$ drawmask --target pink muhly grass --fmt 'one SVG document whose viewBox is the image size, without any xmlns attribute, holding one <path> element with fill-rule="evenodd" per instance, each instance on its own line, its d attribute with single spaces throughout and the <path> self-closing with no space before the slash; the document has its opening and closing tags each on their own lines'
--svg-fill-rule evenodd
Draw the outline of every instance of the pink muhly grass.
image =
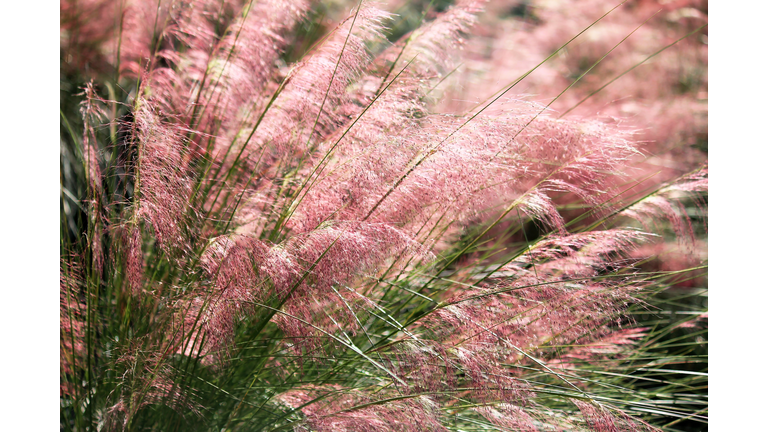
<svg viewBox="0 0 768 432">
<path fill-rule="evenodd" d="M 669 222 L 680 243 L 686 246 L 688 253 L 692 254 L 695 241 L 695 235 L 693 231 L 693 227 L 682 202 L 685 199 L 693 200 L 694 204 L 701 210 L 706 206 L 696 194 L 707 191 L 708 187 L 708 169 L 706 165 L 690 173 L 685 175 L 670 184 L 664 185 L 652 193 L 620 212 L 621 216 L 632 218 L 640 222 L 646 230 L 650 230 L 649 223 L 655 223 L 660 220 L 665 220 Z"/>
<path fill-rule="evenodd" d="M 307 416 L 307 429 L 303 427 L 299 430 L 376 431 L 382 430 L 405 431 L 417 430 L 430 431 L 446 431 L 439 421 L 440 414 L 434 403 L 427 397 L 404 398 L 399 400 L 395 398 L 389 402 L 372 401 L 359 392 L 351 392 L 329 386 L 325 388 L 309 388 L 305 390 L 295 390 L 281 394 L 279 398 L 282 402 L 295 408 L 302 407 L 307 401 L 322 395 L 326 397 L 319 402 L 302 408 L 302 412 Z"/>
<path fill-rule="evenodd" d="M 591 341 L 611 334 L 606 324 L 619 315 L 623 304 L 632 300 L 632 292 L 639 288 L 620 281 L 595 284 L 584 280 L 598 275 L 602 266 L 619 265 L 616 260 L 610 258 L 610 252 L 623 251 L 636 239 L 642 237 L 642 233 L 614 231 L 570 236 L 541 242 L 520 258 L 522 262 L 536 260 L 531 270 L 523 270 L 511 264 L 498 270 L 504 277 L 484 288 L 473 292 L 466 290 L 459 296 L 448 300 L 422 322 L 436 338 L 447 346 L 463 346 L 468 343 L 477 345 L 473 351 L 483 352 L 486 359 L 496 357 L 498 362 L 510 361 L 527 363 L 530 359 L 520 355 L 522 350 L 538 347 L 538 358 L 547 359 L 549 355 L 545 351 L 547 345 L 597 343 Z M 598 315 L 594 314 L 595 309 L 602 312 Z"/>
<path fill-rule="evenodd" d="M 189 207 L 188 201 L 192 191 L 192 185 L 184 141 L 183 131 L 178 125 L 162 119 L 151 102 L 139 98 L 133 123 L 125 127 L 130 130 L 130 139 L 137 149 L 134 182 L 134 200 L 130 218 L 119 231 L 123 231 L 126 258 L 126 272 L 128 283 L 136 293 L 142 284 L 142 276 L 144 271 L 140 222 L 142 221 L 152 228 L 157 243 L 170 257 L 189 251 L 192 246 L 189 241 L 196 216 L 194 210 Z"/>
<path fill-rule="evenodd" d="M 342 121 L 341 115 L 335 111 L 337 107 L 345 103 L 347 86 L 358 77 L 365 65 L 370 59 L 365 46 L 366 42 L 381 38 L 382 22 L 389 16 L 386 12 L 364 5 L 359 11 L 355 11 L 336 28 L 316 50 L 289 75 L 287 84 L 274 102 L 274 108 L 268 111 L 253 139 L 253 145 L 258 148 L 268 144 L 281 153 L 301 155 L 308 150 L 307 146 L 337 127 Z M 249 154 L 255 155 L 256 151 L 250 150 Z"/>
<path fill-rule="evenodd" d="M 185 219 L 190 217 L 188 213 L 188 201 L 192 192 L 192 183 L 186 155 L 186 146 L 184 140 L 184 130 L 174 124 L 161 119 L 149 102 L 140 99 L 135 117 L 134 130 L 139 162 L 136 171 L 136 195 L 138 199 L 135 205 L 135 217 L 144 221 L 153 228 L 155 237 L 161 247 L 166 250 L 179 249 L 184 250 L 188 248 L 187 241 L 191 236 L 184 231 L 193 224 Z"/>
<path fill-rule="evenodd" d="M 124 269 L 127 285 L 134 294 L 141 294 L 142 288 L 144 281 L 145 262 L 142 247 L 142 237 L 140 228 L 135 225 L 130 225 L 121 230 L 123 244 L 125 245 L 123 250 L 125 267 Z"/>
<path fill-rule="evenodd" d="M 105 102 L 96 96 L 92 81 L 87 84 L 83 94 L 85 99 L 81 104 L 81 113 L 84 120 L 83 142 L 86 152 L 84 158 L 87 168 L 88 180 L 93 200 L 101 191 L 101 169 L 99 163 L 101 159 L 98 154 L 98 151 L 95 143 L 96 139 L 93 124 L 98 124 L 107 116 L 100 104 Z"/>
<path fill-rule="evenodd" d="M 599 181 L 613 172 L 622 161 L 635 154 L 633 147 L 620 136 L 595 125 L 591 127 L 540 118 L 525 128 L 526 118 L 503 114 L 493 118 L 476 118 L 475 122 L 463 127 L 468 118 L 449 118 L 436 116 L 422 120 L 421 125 L 409 130 L 407 138 L 393 137 L 394 142 L 383 142 L 350 160 L 338 162 L 339 167 L 326 168 L 330 173 L 318 181 L 298 207 L 298 218 L 317 223 L 342 207 L 341 218 L 400 223 L 421 220 L 438 206 L 460 219 L 477 215 L 466 211 L 491 206 L 502 200 L 512 198 L 524 212 L 548 222 L 550 226 L 563 230 L 563 222 L 545 192 L 572 192 L 593 202 L 599 201 L 605 185 Z M 397 156 L 391 157 L 392 147 L 397 148 Z M 506 137 L 520 134 L 515 141 Z"/>
<path fill-rule="evenodd" d="M 579 362 L 588 362 L 596 357 L 609 355 L 618 362 L 621 358 L 620 354 L 631 355 L 633 346 L 647 334 L 648 328 L 634 328 L 630 329 L 624 329 L 615 331 L 597 339 L 596 341 L 580 346 L 571 349 L 562 354 L 560 358 L 554 359 L 548 363 L 551 366 L 564 369 L 575 369 L 574 363 Z"/>
<path fill-rule="evenodd" d="M 603 386 L 585 365 L 631 363 L 655 330 L 635 326 L 627 311 L 646 302 L 648 289 L 669 273 L 644 271 L 646 246 L 668 227 L 688 246 L 697 235 L 686 206 L 692 201 L 704 215 L 708 167 L 665 183 L 643 177 L 651 165 L 637 139 L 639 127 L 573 116 L 560 120 L 550 107 L 505 93 L 466 112 L 444 113 L 438 101 L 457 65 L 452 52 L 465 44 L 485 1 L 460 1 L 388 47 L 386 25 L 397 18 L 378 4 L 362 1 L 290 69 L 281 66 L 293 33 L 312 12 L 313 1 L 131 1 L 121 11 L 121 29 L 110 37 L 104 29 L 83 29 L 83 35 L 96 34 L 119 82 L 137 80 L 122 102 L 104 100 L 95 84 L 85 86 L 81 144 L 88 195 L 87 245 L 62 243 L 62 249 L 85 250 L 93 265 L 62 262 L 61 305 L 63 397 L 67 424 L 98 424 L 109 429 L 195 428 L 186 413 L 206 418 L 200 429 L 266 428 L 329 431 L 381 431 L 454 430 L 479 425 L 486 429 L 629 431 L 656 430 L 623 412 L 634 402 L 610 392 L 633 384 L 619 378 Z M 533 51 L 565 38 L 547 25 L 531 32 Z M 573 56 L 589 58 L 610 48 L 594 44 L 573 49 Z M 97 370 L 103 387 L 79 386 Z M 553 82 L 536 82 L 537 89 L 552 93 Z M 148 413 L 165 413 L 163 405 L 178 413 L 165 419 Z M 111 118 L 110 136 L 96 125 Z M 705 314 L 676 330 L 699 325 Z M 623 22 L 608 33 L 622 35 Z M 656 38 L 650 28 L 637 36 Z M 634 218 L 645 230 L 632 228 Z"/>
<path fill-rule="evenodd" d="M 331 286 L 344 283 L 375 267 L 388 256 L 402 254 L 409 249 L 420 248 L 413 241 L 395 229 L 386 225 L 336 222 L 327 224 L 309 233 L 290 238 L 281 244 L 270 246 L 252 237 L 238 236 L 234 239 L 222 237 L 213 241 L 202 258 L 209 275 L 215 277 L 217 290 L 209 306 L 210 317 L 204 323 L 210 341 L 216 345 L 227 343 L 233 332 L 233 319 L 253 308 L 253 302 L 264 303 L 272 297 L 282 298 L 289 314 L 314 322 L 312 296 L 320 297 L 328 305 L 338 304 L 339 296 L 348 295 L 347 290 L 335 291 Z M 282 329 L 292 336 L 304 335 L 307 327 L 288 318 L 278 317 Z M 343 302 L 350 304 L 370 301 L 353 292 L 351 298 L 342 298 Z M 345 323 L 355 327 L 355 322 L 348 322 L 351 310 L 339 307 L 342 317 L 347 316 Z"/>
<path fill-rule="evenodd" d="M 612 46 L 625 37 L 644 19 L 653 17 L 618 46 L 604 61 L 554 102 L 551 107 L 558 115 L 598 116 L 638 127 L 633 138 L 643 152 L 655 155 L 647 161 L 649 170 L 660 171 L 651 181 L 660 184 L 677 176 L 674 167 L 685 159 L 691 167 L 703 163 L 702 153 L 680 142 L 691 144 L 706 138 L 707 110 L 707 74 L 705 66 L 707 59 L 706 24 L 706 2 L 698 1 L 669 2 L 651 0 L 626 2 L 595 24 L 596 19 L 616 5 L 598 1 L 581 2 L 579 16 L 574 16 L 564 2 L 527 2 L 519 7 L 525 11 L 525 16 L 506 23 L 491 14 L 484 14 L 482 22 L 483 29 L 462 53 L 462 59 L 467 65 L 482 61 L 478 56 L 493 45 L 487 69 L 478 74 L 470 66 L 456 72 L 458 81 L 462 75 L 480 76 L 487 94 L 461 94 L 454 90 L 442 102 L 439 111 L 450 112 L 465 108 L 470 101 L 479 101 L 495 90 L 493 83 L 513 81 L 554 51 L 568 38 L 594 23 L 590 30 L 567 46 L 557 58 L 547 61 L 517 86 L 519 92 L 536 95 L 547 101 L 553 95 L 552 88 L 566 89 L 579 73 L 599 60 Z M 502 11 L 520 2 L 502 1 L 493 3 L 491 10 Z M 668 47 L 656 56 L 648 58 L 663 47 Z M 614 78 L 626 72 L 626 76 L 613 82 Z"/>
<path fill-rule="evenodd" d="M 634 419 L 620 411 L 611 412 L 608 408 L 596 402 L 587 402 L 579 400 L 572 400 L 582 413 L 590 430 L 597 432 L 617 432 L 627 430 L 635 431 L 652 432 L 660 430 L 640 421 Z"/>
<path fill-rule="evenodd" d="M 121 28 L 130 30 L 121 32 L 117 37 L 112 40 L 112 52 L 118 59 L 120 68 L 117 72 L 129 74 L 135 77 L 140 76 L 144 70 L 156 64 L 160 60 L 158 56 L 163 40 L 170 37 L 167 27 L 171 18 L 169 9 L 171 5 L 167 3 L 160 4 L 143 0 L 132 0 L 122 4 Z M 168 55 L 175 55 L 171 50 L 163 50 Z"/>
<path fill-rule="evenodd" d="M 97 272 L 101 271 L 104 265 L 104 253 L 101 240 L 104 228 L 102 221 L 104 215 L 99 204 L 103 194 L 102 181 L 102 172 L 100 164 L 100 157 L 96 142 L 96 135 L 94 124 L 99 124 L 106 116 L 104 109 L 105 101 L 96 95 L 92 80 L 86 86 L 83 93 L 85 99 L 81 104 L 80 111 L 83 118 L 83 141 L 85 169 L 89 189 L 88 200 L 92 213 L 91 217 L 94 229 L 91 241 L 91 247 L 92 261 Z"/>
<path fill-rule="evenodd" d="M 235 186 L 235 193 L 248 194 L 238 212 L 237 221 L 261 218 L 268 209 L 268 195 L 275 193 L 267 185 L 263 191 L 258 188 L 275 176 L 278 169 L 286 169 L 285 164 L 292 164 L 296 160 L 303 161 L 317 146 L 317 140 L 336 128 L 346 118 L 340 107 L 348 105 L 350 100 L 345 88 L 357 79 L 370 58 L 365 43 L 381 39 L 382 21 L 388 18 L 388 13 L 364 4 L 360 11 L 355 11 L 334 30 L 322 43 L 291 71 L 266 107 L 258 106 L 262 114 L 255 119 L 257 128 L 231 131 L 238 134 L 230 144 L 216 152 L 217 157 L 227 159 L 222 162 L 227 169 L 239 161 L 247 166 L 247 170 L 260 174 L 253 179 L 253 183 Z M 243 191 L 243 186 L 252 188 Z"/>
<path fill-rule="evenodd" d="M 61 336 L 60 343 L 60 366 L 62 375 L 73 374 L 76 367 L 81 367 L 86 356 L 86 322 L 87 306 L 79 296 L 79 288 L 82 284 L 82 271 L 75 261 L 68 261 L 62 260 L 60 268 L 60 330 Z M 74 395 L 77 390 L 77 386 L 69 382 L 63 382 L 60 387 L 61 394 Z"/>
<path fill-rule="evenodd" d="M 499 427 L 524 432 L 537 432 L 538 430 L 534 424 L 534 419 L 521 408 L 512 404 L 506 403 L 494 407 L 486 406 L 476 408 L 474 409 L 493 424 Z"/>
<path fill-rule="evenodd" d="M 535 277 L 540 273 L 548 277 L 555 276 L 574 278 L 594 277 L 612 267 L 625 267 L 628 263 L 625 258 L 642 243 L 652 236 L 643 232 L 626 229 L 614 229 L 609 230 L 580 233 L 563 236 L 553 236 L 545 238 L 539 241 L 524 254 L 518 258 L 517 262 L 530 263 L 535 271 Z"/>
<path fill-rule="evenodd" d="M 224 120 L 219 136 L 215 138 L 216 146 L 214 151 L 220 159 L 227 155 L 231 158 L 238 154 L 229 147 L 244 145 L 243 140 L 248 134 L 248 124 L 255 121 L 260 111 L 264 111 L 270 90 L 274 90 L 271 81 L 275 74 L 275 64 L 288 43 L 281 35 L 291 30 L 309 9 L 309 1 L 288 1 L 276 0 L 254 2 L 236 19 L 229 26 L 226 35 L 214 47 L 202 47 L 188 51 L 190 69 L 186 73 L 187 79 L 198 85 L 190 89 L 188 97 L 196 101 L 193 107 L 196 118 L 192 119 L 200 127 Z"/>
</svg>

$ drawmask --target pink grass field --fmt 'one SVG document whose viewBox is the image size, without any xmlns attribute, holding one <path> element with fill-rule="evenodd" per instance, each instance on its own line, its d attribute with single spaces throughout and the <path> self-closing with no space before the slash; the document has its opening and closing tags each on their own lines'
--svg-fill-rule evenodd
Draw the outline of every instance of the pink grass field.
<svg viewBox="0 0 768 432">
<path fill-rule="evenodd" d="M 707 429 L 707 375 L 708 5 L 704 0 L 630 0 L 623 3 L 588 0 L 411 1 L 209 0 L 61 0 L 61 173 L 60 322 L 61 430 L 372 431 L 690 431 Z"/>
</svg>

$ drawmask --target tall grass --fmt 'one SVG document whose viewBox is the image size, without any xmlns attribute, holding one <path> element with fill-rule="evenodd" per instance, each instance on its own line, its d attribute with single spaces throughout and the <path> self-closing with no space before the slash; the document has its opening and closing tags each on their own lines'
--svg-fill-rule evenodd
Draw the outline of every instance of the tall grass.
<svg viewBox="0 0 768 432">
<path fill-rule="evenodd" d="M 627 15 L 649 12 L 648 1 L 584 9 L 593 15 L 571 34 L 553 36 L 551 11 L 521 2 L 511 9 L 522 21 L 538 60 L 506 85 L 480 86 L 473 106 L 456 105 L 472 70 L 456 56 L 483 12 L 484 1 L 415 2 L 392 9 L 372 2 L 250 1 L 62 1 L 61 198 L 61 430 L 310 430 L 317 431 L 526 430 L 699 430 L 707 424 L 707 329 L 705 227 L 708 172 L 705 153 L 683 143 L 686 158 L 670 169 L 655 169 L 668 154 L 679 156 L 684 127 L 648 138 L 644 116 L 613 122 L 592 114 L 609 92 L 600 87 L 645 60 L 636 58 L 593 77 L 637 32 L 654 42 L 654 11 L 633 21 Z M 624 24 L 622 37 L 592 53 L 580 40 L 616 16 Z M 672 48 L 702 34 L 705 21 L 679 21 L 674 35 L 651 49 Z M 584 63 L 564 83 L 533 78 L 577 57 Z M 517 92 L 528 81 L 554 100 L 543 104 Z M 683 95 L 702 83 L 692 78 Z"/>
</svg>

